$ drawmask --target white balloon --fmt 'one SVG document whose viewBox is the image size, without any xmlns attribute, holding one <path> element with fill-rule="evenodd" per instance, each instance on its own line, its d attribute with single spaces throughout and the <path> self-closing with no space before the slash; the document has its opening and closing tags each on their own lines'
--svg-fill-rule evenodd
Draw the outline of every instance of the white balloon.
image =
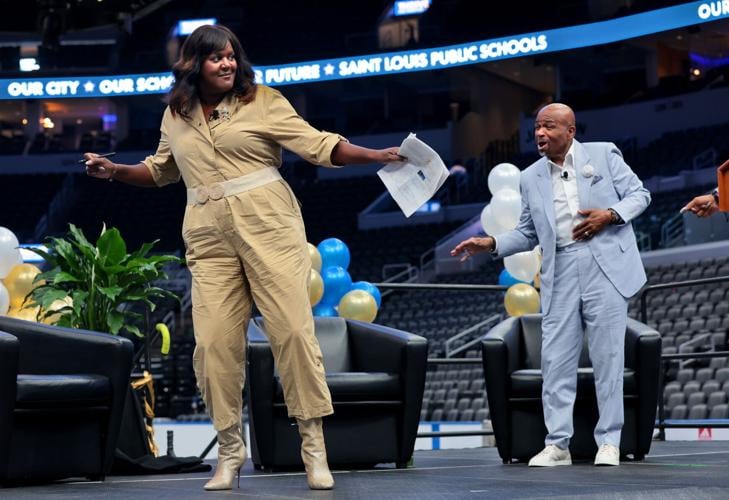
<svg viewBox="0 0 729 500">
<path fill-rule="evenodd" d="M 490 203 L 482 210 L 481 217 L 481 224 L 486 234 L 492 236 L 501 234 L 506 232 L 510 230 L 510 229 L 502 226 L 496 221 L 492 212 Z"/>
<path fill-rule="evenodd" d="M 10 301 L 8 292 L 4 285 L 0 281 L 0 315 L 4 315 L 8 312 L 9 308 Z"/>
<path fill-rule="evenodd" d="M 492 168 L 488 176 L 488 187 L 492 195 L 494 195 L 502 189 L 511 189 L 519 192 L 520 170 L 515 165 L 508 163 L 501 163 Z"/>
<path fill-rule="evenodd" d="M 491 203 L 491 213 L 500 226 L 510 230 L 515 228 L 518 222 L 521 212 L 521 196 L 519 191 L 505 188 L 500 190 L 492 197 Z"/>
<path fill-rule="evenodd" d="M 533 281 L 534 277 L 539 270 L 540 263 L 537 253 L 533 250 L 524 252 L 517 253 L 508 257 L 504 258 L 504 264 L 507 271 L 515 278 L 525 282 L 529 282 Z"/>
<path fill-rule="evenodd" d="M 18 240 L 14 233 L 8 229 L 0 226 L 0 279 L 5 278 L 13 267 L 19 263 L 22 263 L 22 257 L 18 248 L 19 244 Z"/>
</svg>

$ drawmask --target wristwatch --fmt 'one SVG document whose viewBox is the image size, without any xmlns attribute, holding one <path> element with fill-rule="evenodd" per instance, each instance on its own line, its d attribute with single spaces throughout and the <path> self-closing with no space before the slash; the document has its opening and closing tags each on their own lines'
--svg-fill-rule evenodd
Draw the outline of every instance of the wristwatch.
<svg viewBox="0 0 729 500">
<path fill-rule="evenodd" d="M 718 188 L 716 188 L 711 191 L 711 193 L 715 202 L 718 206 L 719 202 L 719 193 Z"/>
<path fill-rule="evenodd" d="M 608 211 L 610 211 L 612 217 L 610 223 L 613 225 L 623 224 L 625 222 L 624 221 L 617 211 L 612 208 L 608 208 Z"/>
</svg>

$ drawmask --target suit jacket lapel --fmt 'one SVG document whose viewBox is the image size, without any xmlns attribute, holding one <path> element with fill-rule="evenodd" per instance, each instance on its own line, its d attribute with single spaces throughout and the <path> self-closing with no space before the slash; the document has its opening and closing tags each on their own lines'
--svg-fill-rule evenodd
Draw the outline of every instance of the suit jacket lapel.
<svg viewBox="0 0 729 500">
<path fill-rule="evenodd" d="M 577 181 L 579 201 L 580 209 L 586 209 L 590 208 L 590 193 L 592 177 L 586 177 L 584 174 L 584 166 L 590 162 L 589 154 L 582 144 L 575 140 L 574 141 L 574 159 L 575 173 Z"/>
<path fill-rule="evenodd" d="M 539 166 L 537 170 L 537 186 L 542 198 L 545 213 L 547 216 L 548 221 L 553 230 L 556 230 L 555 216 L 554 211 L 554 198 L 550 167 L 546 158 L 542 158 Z"/>
</svg>

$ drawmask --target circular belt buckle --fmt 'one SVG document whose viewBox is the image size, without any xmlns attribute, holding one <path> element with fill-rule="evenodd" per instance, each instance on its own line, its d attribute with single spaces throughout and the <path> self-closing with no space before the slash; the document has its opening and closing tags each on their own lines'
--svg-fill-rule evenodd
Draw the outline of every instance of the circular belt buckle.
<svg viewBox="0 0 729 500">
<path fill-rule="evenodd" d="M 202 186 L 197 188 L 196 187 L 196 191 L 195 195 L 197 203 L 202 204 L 206 203 L 208 201 L 209 197 L 208 189 L 204 186 Z"/>
<path fill-rule="evenodd" d="M 215 183 L 209 186 L 209 198 L 213 200 L 220 200 L 225 194 L 223 186 L 219 183 Z"/>
</svg>

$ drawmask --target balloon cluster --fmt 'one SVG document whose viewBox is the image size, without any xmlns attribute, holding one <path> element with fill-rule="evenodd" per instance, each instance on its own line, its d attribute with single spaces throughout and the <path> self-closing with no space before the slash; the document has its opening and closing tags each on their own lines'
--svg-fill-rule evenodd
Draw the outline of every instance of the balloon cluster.
<svg viewBox="0 0 729 500">
<path fill-rule="evenodd" d="M 488 187 L 492 195 L 491 202 L 483 208 L 481 215 L 481 224 L 487 235 L 496 236 L 511 230 L 517 226 L 521 214 L 520 171 L 516 166 L 508 163 L 502 163 L 495 166 L 488 175 Z M 539 312 L 539 293 L 531 284 L 538 281 L 539 277 L 538 273 L 541 266 L 541 256 L 538 246 L 532 250 L 515 254 L 504 259 L 505 268 L 501 273 L 498 281 L 500 285 L 509 286 L 504 299 L 505 308 L 510 317 Z"/>
<path fill-rule="evenodd" d="M 42 272 L 39 268 L 31 264 L 24 263 L 19 248 L 19 243 L 15 233 L 4 227 L 0 227 L 0 314 L 30 321 L 37 321 L 46 311 L 41 312 L 39 306 L 26 300 L 27 295 L 42 282 L 35 282 L 36 276 Z M 69 304 L 70 298 L 56 300 L 47 311 L 55 311 Z M 50 324 L 55 323 L 58 315 L 50 315 L 43 321 Z"/>
<path fill-rule="evenodd" d="M 338 316 L 348 319 L 370 322 L 374 320 L 381 302 L 381 295 L 379 289 L 370 283 L 365 281 L 352 282 L 351 277 L 347 270 L 350 263 L 350 253 L 346 243 L 336 238 L 329 238 L 320 242 L 318 246 L 308 243 L 308 250 L 312 265 L 309 292 L 309 298 L 315 316 Z"/>
</svg>

